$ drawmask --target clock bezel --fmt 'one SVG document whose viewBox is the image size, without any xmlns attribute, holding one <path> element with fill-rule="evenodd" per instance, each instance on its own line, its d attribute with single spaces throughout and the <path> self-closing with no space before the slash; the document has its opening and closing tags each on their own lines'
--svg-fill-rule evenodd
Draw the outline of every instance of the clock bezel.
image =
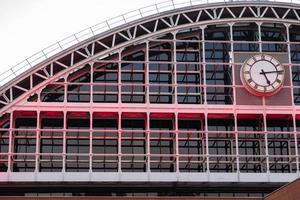
<svg viewBox="0 0 300 200">
<path fill-rule="evenodd" d="M 259 53 L 261 54 L 256 54 L 245 60 L 240 70 L 240 78 L 244 86 L 247 90 L 249 92 L 254 95 L 259 96 L 271 96 L 275 94 L 280 91 L 280 90 L 283 86 L 285 81 L 285 75 L 286 71 L 284 65 L 275 57 L 271 55 L 267 54 Z M 280 64 L 280 68 L 282 68 L 283 72 L 283 76 L 281 79 L 281 83 L 278 84 L 280 85 L 271 90 L 265 91 L 264 91 L 257 89 L 250 84 L 247 80 L 249 80 L 249 79 L 245 77 L 245 67 L 249 61 L 253 60 L 254 57 L 271 57 L 271 61 L 267 60 L 264 60 L 273 64 L 272 60 L 273 61 L 274 61 L 279 64 Z M 261 58 L 260 60 L 262 60 Z M 278 68 L 277 66 L 276 68 Z M 254 80 L 253 82 L 255 82 Z M 274 82 L 273 83 L 274 85 Z"/>
</svg>

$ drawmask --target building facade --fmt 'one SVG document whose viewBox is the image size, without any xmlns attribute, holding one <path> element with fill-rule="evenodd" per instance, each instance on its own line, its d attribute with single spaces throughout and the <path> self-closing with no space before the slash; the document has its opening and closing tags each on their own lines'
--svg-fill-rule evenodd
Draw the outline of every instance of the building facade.
<svg viewBox="0 0 300 200">
<path fill-rule="evenodd" d="M 92 27 L 88 33 L 92 35 L 49 57 L 46 52 L 44 61 L 39 62 L 12 79 L 4 79 L 5 83 L 0 87 L 0 125 L 1 129 L 0 148 L 0 182 L 5 186 L 0 191 L 0 195 L 23 195 L 27 196 L 44 195 L 74 196 L 78 195 L 121 196 L 171 196 L 262 197 L 284 184 L 299 178 L 300 122 L 300 25 L 300 5 L 278 2 L 231 2 L 200 4 L 190 1 L 185 4 L 176 4 L 171 0 L 168 5 L 175 8 L 164 11 L 164 5 L 157 5 L 134 15 L 135 19 L 120 25 L 107 24 L 108 31 L 96 33 L 103 28 Z M 156 14 L 151 14 L 151 9 L 155 10 Z"/>
</svg>

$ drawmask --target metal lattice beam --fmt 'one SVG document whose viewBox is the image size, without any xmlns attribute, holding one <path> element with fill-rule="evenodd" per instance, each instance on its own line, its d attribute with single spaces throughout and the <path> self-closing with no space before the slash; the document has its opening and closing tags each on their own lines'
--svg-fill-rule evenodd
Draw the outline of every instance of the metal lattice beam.
<svg viewBox="0 0 300 200">
<path fill-rule="evenodd" d="M 49 82 L 57 78 L 98 58 L 112 53 L 128 45 L 141 42 L 153 36 L 183 28 L 198 26 L 204 26 L 211 24 L 234 22 L 244 21 L 271 22 L 275 22 L 299 24 L 299 19 L 300 9 L 299 5 L 289 5 L 281 3 L 247 2 L 241 2 L 237 3 L 234 2 L 226 4 L 211 4 L 177 9 L 153 16 L 144 18 L 131 23 L 130 25 L 122 26 L 106 33 L 96 36 L 78 44 L 52 57 L 30 69 L 8 83 L 1 87 L 0 96 L 0 113 L 5 113 L 13 104 L 27 96 L 38 89 L 44 86 Z M 30 81 L 29 89 L 21 86 L 24 81 Z M 13 95 L 13 88 L 20 89 L 19 95 Z"/>
</svg>

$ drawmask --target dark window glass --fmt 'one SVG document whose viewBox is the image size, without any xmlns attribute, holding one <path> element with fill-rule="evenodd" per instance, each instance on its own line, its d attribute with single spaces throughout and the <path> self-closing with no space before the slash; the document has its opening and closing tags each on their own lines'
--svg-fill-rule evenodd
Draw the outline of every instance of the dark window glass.
<svg viewBox="0 0 300 200">
<path fill-rule="evenodd" d="M 44 102 L 63 102 L 64 100 L 64 90 L 65 90 L 63 85 L 56 85 L 52 84 L 54 85 L 49 85 L 44 88 L 41 93 L 41 101 Z"/>
<path fill-rule="evenodd" d="M 68 102 L 90 102 L 90 85 L 68 85 L 68 94 L 67 98 Z"/>
<path fill-rule="evenodd" d="M 139 51 L 139 52 L 134 53 L 130 55 L 125 56 L 121 59 L 123 60 L 128 61 L 144 61 L 145 59 L 145 55 L 143 51 Z"/>
<path fill-rule="evenodd" d="M 235 23 L 233 27 L 233 40 L 236 41 L 258 41 L 259 38 L 258 33 L 258 27 L 256 23 Z"/>
<path fill-rule="evenodd" d="M 291 118 L 287 116 L 287 118 L 280 119 L 276 119 L 268 118 L 267 116 L 267 129 L 268 131 L 277 132 L 288 132 L 293 131 L 293 122 Z"/>
</svg>

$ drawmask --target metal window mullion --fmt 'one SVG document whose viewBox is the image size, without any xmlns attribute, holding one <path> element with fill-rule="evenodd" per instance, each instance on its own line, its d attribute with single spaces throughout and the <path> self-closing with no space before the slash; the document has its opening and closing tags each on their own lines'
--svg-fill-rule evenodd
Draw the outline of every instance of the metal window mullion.
<svg viewBox="0 0 300 200">
<path fill-rule="evenodd" d="M 298 174 L 299 172 L 299 158 L 298 145 L 297 130 L 296 120 L 296 116 L 294 113 L 293 118 L 294 134 L 295 149 L 296 163 L 296 168 Z"/>
<path fill-rule="evenodd" d="M 178 135 L 178 112 L 173 113 L 175 114 L 175 124 L 174 122 L 175 128 L 174 126 L 175 130 L 175 148 L 176 164 L 176 172 L 179 173 L 179 150 Z"/>
<path fill-rule="evenodd" d="M 234 51 L 233 44 L 234 44 L 233 37 L 233 27 L 234 23 L 229 23 L 230 29 L 230 41 L 231 47 L 231 51 L 230 55 L 231 53 L 230 63 L 229 63 L 230 65 L 232 77 L 232 86 L 236 86 L 235 77 L 235 67 L 234 63 L 235 63 L 234 55 Z M 231 88 L 233 89 L 233 104 L 235 107 L 236 103 L 236 87 Z"/>
<path fill-rule="evenodd" d="M 41 95 L 41 94 L 43 90 L 44 89 L 41 89 L 37 90 L 37 94 L 36 92 L 37 95 L 37 99 L 36 103 L 38 103 L 38 104 L 42 102 Z M 31 76 L 32 77 L 31 75 L 30 78 L 31 79 L 30 82 L 32 80 Z"/>
<path fill-rule="evenodd" d="M 295 142 L 294 137 L 296 136 L 293 134 L 289 134 L 289 139 L 288 137 L 287 143 L 288 157 L 288 161 L 290 169 L 289 168 L 289 173 L 292 173 L 293 167 L 293 162 L 290 161 L 292 161 L 294 156 L 293 157 L 292 151 L 293 153 L 292 148 L 292 142 Z M 293 136 L 293 137 L 292 141 L 290 137 Z"/>
<path fill-rule="evenodd" d="M 14 99 L 13 96 L 13 91 L 11 87 L 9 90 L 9 99 L 11 103 Z"/>
<path fill-rule="evenodd" d="M 93 63 L 90 63 L 90 104 L 94 103 L 93 102 L 93 97 L 94 95 L 93 96 L 94 92 L 93 88 L 94 78 L 94 72 Z"/>
<path fill-rule="evenodd" d="M 204 80 L 203 73 L 205 73 L 201 70 L 203 70 L 201 65 L 202 59 L 201 61 L 203 51 L 202 46 L 202 42 L 198 40 L 198 51 L 199 55 L 198 53 L 199 59 L 197 65 L 198 65 L 199 75 L 199 83 L 198 83 L 199 85 L 197 86 L 200 94 L 200 104 L 201 104 L 205 103 L 203 101 L 204 98 L 202 98 L 202 92 L 204 92 L 203 90 Z"/>
<path fill-rule="evenodd" d="M 122 172 L 121 163 L 122 156 L 121 153 L 122 155 L 121 146 L 122 139 L 121 136 L 122 138 L 122 134 L 121 130 L 122 132 L 121 124 L 122 118 L 121 120 L 122 114 L 119 110 L 118 115 L 118 172 Z"/>
<path fill-rule="evenodd" d="M 67 81 L 67 75 L 65 75 L 64 80 L 64 103 L 68 102 L 67 101 L 67 88 L 68 90 L 67 84 L 68 86 Z"/>
<path fill-rule="evenodd" d="M 177 104 L 178 104 L 177 97 L 178 99 L 177 94 L 178 92 L 177 87 L 177 58 L 176 53 L 177 55 L 176 40 L 176 32 L 173 32 L 173 59 L 172 58 L 173 62 L 173 82 L 172 80 L 173 84 L 172 87 L 174 90 L 174 102 L 172 103 Z"/>
<path fill-rule="evenodd" d="M 206 112 L 204 117 L 205 119 L 205 132 L 206 138 L 205 136 L 206 141 L 205 139 L 206 147 L 206 153 L 207 169 L 207 173 L 211 172 L 210 171 L 209 164 L 209 149 L 208 134 L 208 115 Z"/>
<path fill-rule="evenodd" d="M 121 98 L 122 96 L 122 88 L 121 83 L 122 85 L 121 77 L 122 73 L 121 72 L 122 65 L 121 67 L 122 63 L 121 65 L 122 57 L 122 50 L 119 50 L 118 55 L 118 104 L 121 104 L 122 102 Z"/>
<path fill-rule="evenodd" d="M 237 114 L 235 114 L 234 117 L 234 121 L 235 125 L 234 123 L 235 129 L 234 127 L 235 131 L 235 138 L 236 154 L 237 170 L 238 175 L 240 172 L 239 157 L 238 138 L 239 140 L 238 136 L 238 132 L 237 121 Z"/>
<path fill-rule="evenodd" d="M 7 168 L 8 173 L 12 171 L 12 164 L 13 148 L 13 133 L 12 129 L 14 128 L 14 123 L 15 123 L 13 115 L 13 112 L 11 112 L 10 115 L 10 121 L 9 136 L 9 141 L 8 156 L 8 170 Z"/>
<path fill-rule="evenodd" d="M 149 110 L 146 115 L 146 147 L 147 163 L 147 172 L 151 172 L 150 163 L 150 154 L 151 156 L 150 147 L 150 115 Z"/>
<path fill-rule="evenodd" d="M 234 44 L 233 37 L 233 27 L 234 23 L 230 23 L 229 25 L 230 29 L 230 35 L 231 53 L 231 57 L 230 62 L 232 74 L 232 85 L 234 86 L 236 85 L 235 78 L 235 64 L 234 66 L 235 61 L 234 57 L 234 53 L 233 42 Z M 237 116 L 236 111 L 235 109 L 234 119 L 234 123 L 235 137 L 236 155 L 237 173 L 241 172 L 240 171 L 239 162 L 239 157 L 238 140 L 238 135 L 237 120 Z M 233 104 L 235 107 L 236 103 L 236 87 L 233 87 Z"/>
<path fill-rule="evenodd" d="M 39 170 L 39 160 L 40 144 L 40 136 L 41 130 L 40 132 L 41 124 L 40 112 L 41 113 L 38 109 L 37 113 L 36 132 L 36 144 L 35 159 L 35 172 L 38 172 Z"/>
<path fill-rule="evenodd" d="M 201 40 L 202 48 L 202 64 L 203 78 L 203 82 L 204 88 L 203 86 L 204 96 L 204 104 L 207 104 L 207 92 L 206 75 L 206 63 L 205 54 L 206 56 L 205 51 L 205 28 L 207 27 L 203 26 L 205 27 L 201 27 L 202 33 L 202 42 Z M 207 126 L 207 124 L 204 125 Z"/>
<path fill-rule="evenodd" d="M 286 43 L 287 42 L 288 53 L 289 71 L 290 72 L 289 76 L 291 77 L 290 80 L 290 86 L 292 86 L 290 90 L 291 90 L 291 96 L 293 108 L 295 108 L 294 93 L 293 80 L 292 65 L 291 52 L 290 39 L 289 30 L 290 24 L 285 24 L 286 28 L 287 39 Z"/>
<path fill-rule="evenodd" d="M 89 147 L 89 172 L 92 172 L 93 153 L 92 149 L 93 139 L 93 113 L 94 112 L 90 111 L 90 124 L 89 139 L 90 142 Z"/>
<path fill-rule="evenodd" d="M 150 88 L 149 83 L 149 41 L 146 41 L 145 59 L 146 63 L 145 68 L 145 87 L 146 85 L 145 92 L 145 103 L 148 104 L 150 103 L 149 86 Z"/>
<path fill-rule="evenodd" d="M 66 131 L 67 127 L 67 111 L 63 111 L 64 116 L 63 117 L 63 159 L 62 172 L 66 172 L 66 143 L 67 145 L 66 139 L 67 135 Z"/>
<path fill-rule="evenodd" d="M 270 167 L 269 163 L 269 159 L 268 146 L 268 139 L 267 128 L 267 124 L 266 115 L 264 112 L 263 116 L 264 120 L 264 134 L 265 146 L 266 160 L 267 168 L 267 172 L 269 175 L 270 171 L 269 167 Z M 269 180 L 269 176 L 268 174 L 268 178 Z"/>
<path fill-rule="evenodd" d="M 296 165 L 296 169 L 299 174 L 299 161 L 298 156 L 297 139 L 297 131 L 296 122 L 295 107 L 294 96 L 294 92 L 292 76 L 292 65 L 291 54 L 290 39 L 290 35 L 289 30 L 290 24 L 284 24 L 286 28 L 286 33 L 287 39 L 286 37 L 287 42 L 288 54 L 289 70 L 290 74 L 289 74 L 291 78 L 290 79 L 290 86 L 292 86 L 290 90 L 291 90 L 291 96 L 293 108 L 293 130 L 294 134 L 292 135 L 294 136 L 295 148 Z M 290 140 L 289 143 L 290 145 Z M 290 153 L 291 155 L 291 150 Z M 291 168 L 292 170 L 292 165 Z"/>
<path fill-rule="evenodd" d="M 262 22 L 258 22 L 256 23 L 258 27 L 258 28 L 259 42 L 258 40 L 259 44 L 259 52 L 262 52 L 262 46 L 261 31 L 261 26 Z"/>
<path fill-rule="evenodd" d="M 92 62 L 90 65 L 90 74 L 91 72 L 90 79 L 90 112 L 89 111 L 90 119 L 90 124 L 89 141 L 89 172 L 92 172 L 93 152 L 92 150 L 93 138 L 93 111 L 92 113 L 93 107 L 93 103 L 94 89 L 93 85 L 94 81 L 94 67 Z"/>
<path fill-rule="evenodd" d="M 206 141 L 203 140 L 206 138 L 206 134 L 204 130 L 205 130 L 205 119 L 202 118 L 201 121 L 201 127 L 200 131 L 201 131 L 200 135 L 201 139 L 201 146 L 202 160 L 203 161 L 207 160 L 204 158 L 206 153 L 205 154 L 206 150 L 206 144 L 205 146 Z M 203 166 L 203 173 L 205 170 L 205 161 L 204 163 L 202 162 Z"/>
</svg>

